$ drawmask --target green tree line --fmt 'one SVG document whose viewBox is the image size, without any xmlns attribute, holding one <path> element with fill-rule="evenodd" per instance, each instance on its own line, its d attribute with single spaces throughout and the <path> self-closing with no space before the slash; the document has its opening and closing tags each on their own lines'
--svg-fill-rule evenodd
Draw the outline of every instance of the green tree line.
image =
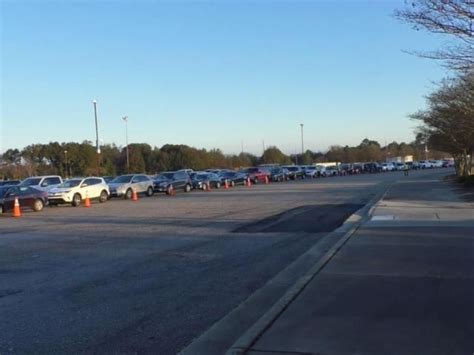
<svg viewBox="0 0 474 355">
<path fill-rule="evenodd" d="M 159 172 L 189 168 L 196 170 L 201 170 L 209 168 L 225 168 L 234 169 L 262 164 L 309 164 L 332 161 L 337 162 L 350 162 L 383 161 L 397 156 L 414 155 L 416 159 L 422 159 L 425 155 L 423 142 L 418 140 L 409 144 L 393 142 L 384 147 L 374 140 L 365 139 L 357 146 L 332 146 L 326 153 L 307 151 L 303 154 L 293 155 L 287 155 L 275 146 L 268 147 L 261 156 L 245 153 L 226 155 L 219 149 L 199 149 L 185 145 L 177 145 L 167 144 L 160 148 L 151 146 L 147 144 L 129 144 L 129 172 L 134 173 L 143 173 L 154 174 Z M 95 148 L 90 140 L 81 143 L 71 142 L 66 143 L 52 142 L 45 144 L 33 144 L 21 149 L 10 149 L 4 152 L 0 169 L 0 178 L 23 178 L 28 176 L 50 174 L 58 174 L 64 176 L 87 176 L 100 174 L 104 176 L 111 175 L 118 175 L 127 173 L 126 149 L 113 144 L 101 146 L 101 152 L 98 160 Z M 437 158 L 444 157 L 443 153 L 431 151 L 430 157 Z"/>
</svg>

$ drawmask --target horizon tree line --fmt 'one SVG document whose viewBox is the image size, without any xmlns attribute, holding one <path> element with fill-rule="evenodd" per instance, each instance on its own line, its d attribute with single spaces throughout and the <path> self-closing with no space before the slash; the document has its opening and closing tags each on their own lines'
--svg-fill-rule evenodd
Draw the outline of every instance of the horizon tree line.
<svg viewBox="0 0 474 355">
<path fill-rule="evenodd" d="M 365 139 L 357 146 L 331 146 L 327 152 L 315 152 L 308 150 L 303 154 L 287 155 L 275 146 L 267 147 L 261 156 L 243 152 L 239 154 L 225 154 L 219 149 L 200 149 L 184 145 L 167 144 L 159 148 L 143 143 L 129 144 L 129 169 L 127 169 L 126 154 L 126 147 L 119 147 L 114 144 L 101 145 L 100 163 L 99 170 L 102 176 L 113 176 L 129 173 L 146 173 L 150 174 L 187 168 L 198 170 L 203 170 L 209 168 L 220 168 L 235 169 L 263 164 L 273 164 L 288 165 L 293 164 L 306 165 L 324 162 L 345 162 L 349 163 L 375 161 L 386 161 L 398 156 L 413 155 L 415 159 L 432 158 L 444 158 L 447 154 L 437 151 L 425 152 L 425 145 L 420 134 L 416 141 L 409 143 L 401 143 L 393 142 L 383 147 L 375 140 Z M 22 149 L 9 149 L 3 153 L 0 169 L 0 178 L 23 178 L 36 175 L 57 174 L 65 177 L 97 175 L 97 157 L 95 147 L 91 141 L 83 141 L 82 143 L 72 142 L 51 142 L 47 144 L 32 144 Z"/>
</svg>

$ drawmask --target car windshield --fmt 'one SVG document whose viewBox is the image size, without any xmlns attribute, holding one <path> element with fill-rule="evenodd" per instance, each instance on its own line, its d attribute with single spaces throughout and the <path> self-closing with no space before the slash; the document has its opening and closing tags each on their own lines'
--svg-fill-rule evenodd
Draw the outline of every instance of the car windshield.
<svg viewBox="0 0 474 355">
<path fill-rule="evenodd" d="M 40 181 L 41 183 L 41 178 L 26 178 L 21 184 L 21 186 L 32 186 L 39 185 Z"/>
<path fill-rule="evenodd" d="M 112 183 L 129 183 L 133 177 L 133 175 L 125 175 L 117 177 L 110 182 Z"/>
<path fill-rule="evenodd" d="M 298 167 L 286 167 L 287 170 L 292 171 L 297 171 L 298 169 Z"/>
<path fill-rule="evenodd" d="M 59 185 L 58 187 L 63 188 L 70 188 L 78 186 L 81 183 L 82 179 L 71 179 L 69 180 L 68 180 Z"/>
</svg>

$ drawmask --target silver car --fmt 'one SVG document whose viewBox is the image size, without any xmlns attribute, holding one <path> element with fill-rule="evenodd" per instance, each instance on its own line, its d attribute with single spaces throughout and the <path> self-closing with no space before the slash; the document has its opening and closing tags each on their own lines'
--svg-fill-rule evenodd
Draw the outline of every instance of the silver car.
<svg viewBox="0 0 474 355">
<path fill-rule="evenodd" d="M 145 193 L 148 197 L 152 196 L 154 192 L 153 185 L 153 181 L 147 175 L 141 174 L 131 174 L 119 176 L 114 179 L 108 184 L 110 192 L 110 197 L 123 197 L 127 199 L 132 198 L 133 191 L 136 191 L 136 193 Z"/>
</svg>

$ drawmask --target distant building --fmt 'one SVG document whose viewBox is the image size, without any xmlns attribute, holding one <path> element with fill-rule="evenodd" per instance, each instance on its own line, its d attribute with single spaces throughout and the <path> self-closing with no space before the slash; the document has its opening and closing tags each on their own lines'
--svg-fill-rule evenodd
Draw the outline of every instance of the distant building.
<svg viewBox="0 0 474 355">
<path fill-rule="evenodd" d="M 387 158 L 387 162 L 393 162 L 402 163 L 409 162 L 413 162 L 413 155 L 408 155 L 404 156 L 400 156 L 389 158 Z"/>
<path fill-rule="evenodd" d="M 325 162 L 321 163 L 317 163 L 314 165 L 325 166 L 323 167 L 337 166 L 341 163 L 338 162 Z"/>
</svg>

